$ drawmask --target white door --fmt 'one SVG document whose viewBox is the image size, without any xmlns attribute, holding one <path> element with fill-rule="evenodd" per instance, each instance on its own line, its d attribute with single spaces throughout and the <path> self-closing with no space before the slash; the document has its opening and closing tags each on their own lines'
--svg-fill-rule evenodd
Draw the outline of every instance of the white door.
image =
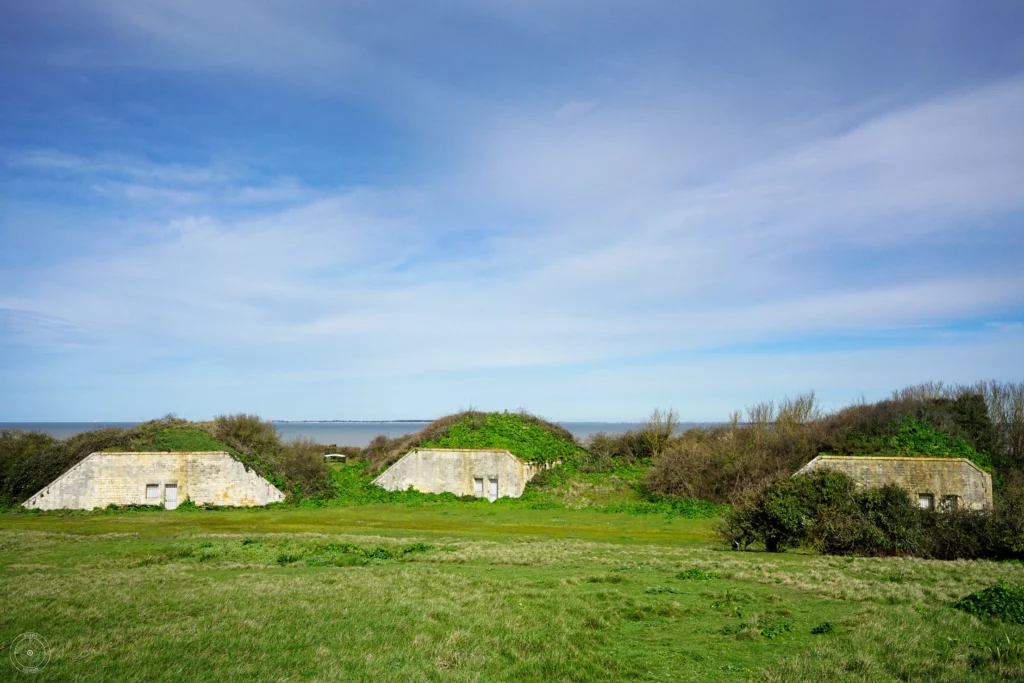
<svg viewBox="0 0 1024 683">
<path fill-rule="evenodd" d="M 494 478 L 489 480 L 489 484 L 488 499 L 493 502 L 498 498 L 498 479 Z"/>
<path fill-rule="evenodd" d="M 172 510 L 176 508 L 178 503 L 177 498 L 177 487 L 173 484 L 169 484 L 165 486 L 165 509 Z"/>
</svg>

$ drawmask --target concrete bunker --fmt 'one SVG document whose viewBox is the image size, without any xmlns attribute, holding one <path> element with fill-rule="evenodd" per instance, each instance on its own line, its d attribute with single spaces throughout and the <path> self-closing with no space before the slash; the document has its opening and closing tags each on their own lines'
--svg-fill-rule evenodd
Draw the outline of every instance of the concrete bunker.
<svg viewBox="0 0 1024 683">
<path fill-rule="evenodd" d="M 497 449 L 456 449 L 423 448 L 412 450 L 375 479 L 373 483 L 393 492 L 410 488 L 427 493 L 439 493 L 448 492 L 458 495 L 470 495 L 494 501 L 502 497 L 520 497 L 527 482 L 541 470 L 549 468 L 557 463 L 528 463 L 507 450 Z"/>
<path fill-rule="evenodd" d="M 972 509 L 981 509 L 993 506 L 991 475 L 966 458 L 907 457 L 875 457 L 819 455 L 796 473 L 803 474 L 826 468 L 843 472 L 852 478 L 859 488 L 876 488 L 890 484 L 896 484 L 906 489 L 917 504 L 924 509 L 955 509 L 961 507 Z"/>
<path fill-rule="evenodd" d="M 173 509 L 183 500 L 188 499 L 199 505 L 237 506 L 260 506 L 285 500 L 285 495 L 268 481 L 225 452 L 102 452 L 92 453 L 23 503 L 24 507 L 44 510 L 65 509 L 91 509 L 111 505 L 150 505 Z"/>
</svg>

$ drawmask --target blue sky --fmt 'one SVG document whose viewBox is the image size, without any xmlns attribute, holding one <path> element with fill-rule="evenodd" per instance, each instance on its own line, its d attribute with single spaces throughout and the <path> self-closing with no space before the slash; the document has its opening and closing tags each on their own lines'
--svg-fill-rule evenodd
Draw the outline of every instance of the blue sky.
<svg viewBox="0 0 1024 683">
<path fill-rule="evenodd" d="M 716 420 L 759 400 L 814 390 L 828 407 L 925 381 L 1024 380 L 1024 4 L 1008 1 L 794 2 L 523 0 L 424 3 L 304 0 L 51 0 L 0 6 L 0 420 L 141 420 L 173 412 L 193 420 L 240 410 L 280 419 L 385 419 L 436 416 L 465 407 L 527 409 L 555 419 L 631 420 L 671 405 L 687 420 Z"/>
</svg>

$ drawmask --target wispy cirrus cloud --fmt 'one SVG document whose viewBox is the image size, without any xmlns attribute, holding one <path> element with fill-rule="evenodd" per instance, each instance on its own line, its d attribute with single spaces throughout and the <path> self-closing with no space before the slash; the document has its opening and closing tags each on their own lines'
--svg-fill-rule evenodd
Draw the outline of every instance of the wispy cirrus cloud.
<svg viewBox="0 0 1024 683">
<path fill-rule="evenodd" d="M 262 1 L 219 3 L 101 0 L 67 9 L 84 26 L 68 32 L 88 48 L 74 65 L 50 59 L 41 69 L 57 69 L 82 112 L 114 82 L 124 88 L 100 107 L 104 120 L 70 118 L 90 143 L 51 131 L 46 145 L 2 139 L 0 234 L 19 249 L 17 261 L 0 259 L 0 289 L 6 301 L 0 379 L 37 398 L 0 409 L 71 414 L 96 392 L 112 397 L 134 384 L 183 405 L 143 404 L 150 414 L 174 410 L 195 416 L 244 408 L 279 417 L 386 417 L 436 414 L 460 405 L 532 408 L 556 417 L 636 417 L 655 404 L 675 404 L 689 417 L 707 418 L 770 393 L 818 387 L 837 401 L 916 379 L 963 379 L 1020 372 L 1010 359 L 1021 346 L 1024 185 L 1024 81 L 1009 57 L 993 70 L 944 38 L 971 21 L 942 22 L 933 38 L 898 31 L 928 7 L 892 10 L 892 33 L 873 38 L 879 54 L 910 42 L 963 69 L 944 73 L 907 62 L 869 77 L 863 45 L 837 45 L 823 58 L 773 12 L 752 21 L 727 3 L 704 9 L 651 1 L 626 11 L 605 3 L 408 5 L 399 13 L 375 6 Z M 750 41 L 749 64 L 694 66 L 712 56 L 726 61 Z M 80 378 L 72 392 L 61 392 L 61 371 Z M 110 398 L 109 418 L 116 412 L 139 406 Z M 706 41 L 708 31 L 732 41 L 730 49 Z"/>
</svg>

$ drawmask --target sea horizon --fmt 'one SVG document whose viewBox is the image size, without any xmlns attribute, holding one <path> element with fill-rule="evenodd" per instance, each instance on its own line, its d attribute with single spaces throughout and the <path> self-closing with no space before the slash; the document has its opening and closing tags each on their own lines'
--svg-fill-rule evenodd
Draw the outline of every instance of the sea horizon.
<svg viewBox="0 0 1024 683">
<path fill-rule="evenodd" d="M 376 436 L 383 435 L 391 439 L 413 433 L 434 420 L 420 419 L 399 420 L 269 420 L 276 428 L 284 441 L 310 439 L 320 444 L 329 445 L 365 447 Z M 0 422 L 0 430 L 39 431 L 57 439 L 66 439 L 87 431 L 112 427 L 128 429 L 138 425 L 142 421 L 46 421 L 24 422 Z M 557 421 L 556 423 L 568 430 L 579 440 L 583 441 L 597 433 L 618 434 L 641 427 L 644 423 L 633 421 Z M 690 428 L 715 424 L 707 422 L 681 422 L 678 427 L 679 433 Z"/>
</svg>

